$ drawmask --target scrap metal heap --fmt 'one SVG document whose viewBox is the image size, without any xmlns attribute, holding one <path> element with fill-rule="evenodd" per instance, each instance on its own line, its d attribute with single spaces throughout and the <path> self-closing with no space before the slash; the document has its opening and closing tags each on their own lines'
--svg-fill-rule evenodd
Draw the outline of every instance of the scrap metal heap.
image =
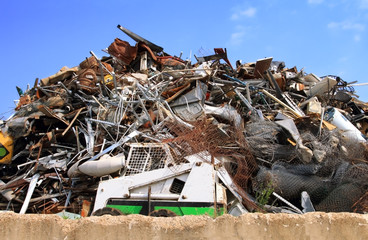
<svg viewBox="0 0 368 240">
<path fill-rule="evenodd" d="M 1 167 L 0 174 L 1 208 L 22 213 L 56 213 L 64 210 L 85 216 L 90 215 L 100 180 L 135 174 L 162 168 L 168 160 L 174 166 L 185 162 L 187 156 L 195 155 L 205 161 L 211 156 L 211 163 L 225 167 L 239 190 L 248 211 L 288 212 L 313 211 L 331 211 L 368 212 L 368 154 L 366 142 L 368 129 L 368 105 L 355 98 L 354 89 L 346 82 L 335 76 L 318 77 L 293 68 L 286 68 L 285 63 L 266 58 L 243 64 L 238 60 L 234 69 L 228 59 L 226 49 L 214 48 L 214 55 L 197 57 L 195 64 L 164 52 L 162 48 L 121 27 L 117 26 L 138 43 L 134 46 L 118 38 L 104 51 L 110 55 L 100 59 L 93 53 L 76 67 L 62 69 L 54 75 L 35 82 L 34 86 L 23 92 L 18 88 L 20 97 L 15 114 L 1 124 L 0 141 Z"/>
</svg>

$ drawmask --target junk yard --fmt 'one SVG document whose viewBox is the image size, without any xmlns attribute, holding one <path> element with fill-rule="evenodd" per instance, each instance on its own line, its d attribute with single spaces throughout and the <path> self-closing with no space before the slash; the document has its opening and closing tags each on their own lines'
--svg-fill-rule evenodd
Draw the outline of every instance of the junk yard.
<svg viewBox="0 0 368 240">
<path fill-rule="evenodd" d="M 43 79 L 36 79 L 28 88 L 18 87 L 19 99 L 13 115 L 1 121 L 0 142 L 0 209 L 22 214 L 56 214 L 74 218 L 93 216 L 137 214 L 160 217 L 170 217 L 186 215 L 207 215 L 213 217 L 229 214 L 236 216 L 253 212 L 270 213 L 347 212 L 364 213 L 368 212 L 368 153 L 367 149 L 368 117 L 368 104 L 359 100 L 352 85 L 348 81 L 334 75 L 320 76 L 296 68 L 290 63 L 268 57 L 245 63 L 239 60 L 231 64 L 226 48 L 214 48 L 212 55 L 196 56 L 193 62 L 166 53 L 164 48 L 125 28 L 118 25 L 117 38 L 100 53 L 89 52 L 82 56 L 78 66 L 62 68 L 53 75 Z M 131 45 L 124 38 L 133 39 L 137 44 Z"/>
</svg>

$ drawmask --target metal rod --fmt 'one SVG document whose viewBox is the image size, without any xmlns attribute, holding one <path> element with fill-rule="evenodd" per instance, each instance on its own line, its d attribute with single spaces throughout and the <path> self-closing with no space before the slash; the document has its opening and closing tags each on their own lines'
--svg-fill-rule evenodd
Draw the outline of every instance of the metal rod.
<svg viewBox="0 0 368 240">
<path fill-rule="evenodd" d="M 63 137 L 69 130 L 75 121 L 78 117 L 81 112 L 85 107 L 83 107 L 79 109 L 74 117 L 62 134 Z"/>
<path fill-rule="evenodd" d="M 71 198 L 72 190 L 70 189 L 67 196 L 67 199 L 66 199 L 64 207 L 66 208 L 69 204 L 70 198 Z M 72 189 L 75 184 L 76 180 L 74 179 L 72 179 L 71 188 L 72 186 Z"/>
<path fill-rule="evenodd" d="M 303 214 L 303 212 L 288 201 L 276 193 L 274 191 L 272 194 L 279 199 L 285 203 L 290 207 L 296 211 L 297 213 L 302 214 Z"/>
<path fill-rule="evenodd" d="M 39 172 L 38 174 L 37 172 L 32 178 L 29 185 L 26 197 L 22 206 L 21 211 L 20 209 L 20 214 L 25 214 L 28 207 L 29 203 L 31 199 L 31 197 L 35 189 L 36 185 L 37 182 L 40 176 Z"/>
<path fill-rule="evenodd" d="M 150 215 L 151 211 L 151 186 L 149 186 L 148 189 L 147 199 L 148 209 L 148 215 Z"/>
<path fill-rule="evenodd" d="M 265 94 L 271 98 L 275 101 L 282 105 L 285 108 L 292 112 L 295 116 L 300 117 L 302 117 L 299 113 L 295 111 L 290 107 L 277 98 L 267 91 L 263 89 L 260 91 Z"/>
<path fill-rule="evenodd" d="M 154 123 L 144 104 L 142 100 L 139 95 L 137 95 L 138 101 L 139 101 L 143 111 L 144 111 L 148 119 L 151 124 L 153 129 L 154 129 Z"/>
<path fill-rule="evenodd" d="M 253 110 L 253 108 L 250 103 L 242 94 L 239 90 L 235 88 L 234 91 L 239 97 L 247 107 L 249 110 Z"/>
<path fill-rule="evenodd" d="M 126 136 L 123 138 L 118 142 L 105 149 L 105 150 L 99 153 L 87 161 L 92 161 L 97 159 L 108 152 L 115 149 L 116 148 L 120 146 L 134 137 L 138 136 L 141 133 L 135 130 L 127 136 Z"/>
<path fill-rule="evenodd" d="M 321 113 L 321 119 L 319 128 L 318 133 L 318 137 L 322 136 L 321 135 L 321 131 L 323 123 L 324 117 L 325 108 L 323 107 L 322 106 Z"/>
</svg>

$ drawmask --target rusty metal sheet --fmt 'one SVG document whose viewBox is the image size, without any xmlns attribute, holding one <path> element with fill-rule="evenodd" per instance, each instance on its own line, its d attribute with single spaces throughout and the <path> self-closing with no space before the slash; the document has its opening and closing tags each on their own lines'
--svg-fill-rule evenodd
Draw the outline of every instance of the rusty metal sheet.
<svg viewBox="0 0 368 240">
<path fill-rule="evenodd" d="M 79 69 L 79 67 L 72 67 L 74 68 L 69 68 L 65 70 L 59 72 L 53 75 L 46 78 L 41 79 L 41 86 L 45 86 L 56 83 L 60 81 L 64 80 L 72 76 L 72 74 L 77 72 Z"/>
<path fill-rule="evenodd" d="M 132 47 L 128 42 L 121 40 L 118 38 L 116 38 L 114 42 L 108 47 L 108 53 L 114 56 L 118 59 L 122 61 L 123 63 L 127 65 L 129 64 L 136 58 L 137 54 L 137 47 Z"/>
<path fill-rule="evenodd" d="M 266 58 L 258 60 L 257 61 L 255 66 L 254 75 L 257 78 L 263 78 L 263 75 L 267 69 L 269 69 L 270 66 L 273 58 L 271 57 L 267 58 Z"/>
</svg>

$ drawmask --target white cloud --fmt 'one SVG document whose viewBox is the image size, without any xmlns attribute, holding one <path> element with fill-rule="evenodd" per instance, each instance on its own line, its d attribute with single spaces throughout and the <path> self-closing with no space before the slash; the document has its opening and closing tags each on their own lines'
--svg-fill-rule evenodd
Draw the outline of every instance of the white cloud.
<svg viewBox="0 0 368 240">
<path fill-rule="evenodd" d="M 246 35 L 246 28 L 240 25 L 238 25 L 235 30 L 230 36 L 229 44 L 234 46 L 236 45 L 240 45 L 243 41 Z"/>
<path fill-rule="evenodd" d="M 341 56 L 338 60 L 339 62 L 343 62 L 343 63 L 348 61 L 348 57 L 344 56 L 342 58 Z"/>
<path fill-rule="evenodd" d="M 354 23 L 350 21 L 344 21 L 342 22 L 330 22 L 327 26 L 328 28 L 333 29 L 350 30 L 360 31 L 364 31 L 365 29 L 365 25 L 360 23 Z"/>
<path fill-rule="evenodd" d="M 359 34 L 355 34 L 357 35 L 354 35 L 354 40 L 355 42 L 359 42 L 361 39 L 360 35 Z"/>
<path fill-rule="evenodd" d="M 331 29 L 336 28 L 340 27 L 339 26 L 339 24 L 335 22 L 331 22 L 329 23 L 328 23 L 327 27 Z"/>
<path fill-rule="evenodd" d="M 351 31 L 354 33 L 353 38 L 353 39 L 355 42 L 359 42 L 361 41 L 361 37 L 360 33 L 364 31 L 365 29 L 365 25 L 360 23 L 355 23 L 351 21 L 344 21 L 342 22 L 330 22 L 327 26 L 328 28 L 336 30 L 347 31 Z"/>
<path fill-rule="evenodd" d="M 239 45 L 243 42 L 243 38 L 245 35 L 245 31 L 238 31 L 233 33 L 232 32 L 230 40 L 230 44 L 235 45 Z"/>
<path fill-rule="evenodd" d="M 231 20 L 238 20 L 244 17 L 248 17 L 249 18 L 254 17 L 257 11 L 257 9 L 253 7 L 250 7 L 244 10 L 236 10 L 231 16 Z"/>
<path fill-rule="evenodd" d="M 325 0 L 308 0 L 308 4 L 320 4 Z"/>
<path fill-rule="evenodd" d="M 360 9 L 368 9 L 368 0 L 360 0 L 360 4 L 359 5 Z"/>
</svg>

